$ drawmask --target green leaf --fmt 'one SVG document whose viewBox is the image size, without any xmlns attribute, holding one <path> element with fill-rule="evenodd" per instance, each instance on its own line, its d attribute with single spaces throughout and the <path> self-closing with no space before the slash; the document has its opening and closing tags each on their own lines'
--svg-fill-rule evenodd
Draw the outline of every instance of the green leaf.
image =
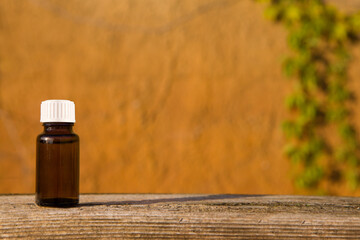
<svg viewBox="0 0 360 240">
<path fill-rule="evenodd" d="M 266 8 L 264 13 L 265 17 L 271 20 L 276 20 L 280 17 L 281 13 L 280 9 L 278 7 L 274 6 L 270 6 Z"/>
<path fill-rule="evenodd" d="M 359 186 L 360 181 L 359 170 L 357 169 L 350 169 L 352 170 L 348 170 L 346 174 L 346 177 L 348 181 L 349 186 L 352 190 L 356 190 Z"/>
<path fill-rule="evenodd" d="M 288 77 L 293 76 L 295 72 L 296 72 L 298 68 L 297 67 L 296 60 L 295 62 L 294 58 L 287 58 L 283 63 L 283 68 L 285 73 Z"/>
<path fill-rule="evenodd" d="M 286 105 L 288 108 L 293 110 L 298 109 L 305 105 L 306 101 L 305 95 L 300 92 L 298 92 L 292 95 L 287 98 L 286 99 Z"/>
<path fill-rule="evenodd" d="M 326 120 L 330 122 L 343 122 L 341 121 L 345 120 L 349 113 L 348 110 L 347 110 L 341 106 L 336 108 L 330 109 L 326 112 Z"/>
<path fill-rule="evenodd" d="M 287 20 L 292 22 L 297 21 L 301 18 L 301 10 L 295 5 L 290 5 L 290 7 L 286 9 L 285 14 Z"/>
<path fill-rule="evenodd" d="M 306 168 L 302 174 L 298 176 L 297 181 L 297 185 L 303 188 L 313 188 L 317 187 L 321 179 L 324 175 L 324 171 L 321 167 L 317 165 L 313 165 Z"/>
<path fill-rule="evenodd" d="M 354 127 L 349 124 L 341 124 L 339 127 L 339 131 L 342 138 L 346 140 L 348 140 L 352 139 L 356 136 L 356 132 L 354 128 Z"/>
</svg>

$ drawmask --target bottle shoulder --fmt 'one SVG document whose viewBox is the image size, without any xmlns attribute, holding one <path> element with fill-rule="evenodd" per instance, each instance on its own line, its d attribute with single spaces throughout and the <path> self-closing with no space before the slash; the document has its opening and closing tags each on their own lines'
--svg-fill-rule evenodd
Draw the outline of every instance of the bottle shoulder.
<svg viewBox="0 0 360 240">
<path fill-rule="evenodd" d="M 44 133 L 39 134 L 36 139 L 38 143 L 43 143 L 47 144 L 56 143 L 66 143 L 79 142 L 79 137 L 76 133 L 62 134 L 51 134 L 43 132 Z"/>
</svg>

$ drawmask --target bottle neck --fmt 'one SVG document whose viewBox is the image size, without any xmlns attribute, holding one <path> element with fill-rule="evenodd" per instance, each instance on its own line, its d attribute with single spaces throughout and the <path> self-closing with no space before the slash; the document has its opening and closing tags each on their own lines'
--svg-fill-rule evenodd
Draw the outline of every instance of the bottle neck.
<svg viewBox="0 0 360 240">
<path fill-rule="evenodd" d="M 73 129 L 74 123 L 58 122 L 45 122 L 47 123 L 43 123 L 44 128 L 44 132 L 47 133 L 58 134 L 62 134 L 73 133 Z"/>
</svg>

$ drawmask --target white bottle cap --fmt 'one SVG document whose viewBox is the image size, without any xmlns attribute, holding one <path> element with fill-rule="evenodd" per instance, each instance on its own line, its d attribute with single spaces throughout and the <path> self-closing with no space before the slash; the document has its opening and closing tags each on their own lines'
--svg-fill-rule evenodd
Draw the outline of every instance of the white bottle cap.
<svg viewBox="0 0 360 240">
<path fill-rule="evenodd" d="M 73 101 L 65 100 L 46 100 L 41 103 L 41 115 L 40 122 L 64 122 L 75 123 L 75 105 Z"/>
</svg>

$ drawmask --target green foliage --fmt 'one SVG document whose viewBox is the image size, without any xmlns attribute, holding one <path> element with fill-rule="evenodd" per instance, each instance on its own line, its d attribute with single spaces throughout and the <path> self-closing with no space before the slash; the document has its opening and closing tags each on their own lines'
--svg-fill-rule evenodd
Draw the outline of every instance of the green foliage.
<svg viewBox="0 0 360 240">
<path fill-rule="evenodd" d="M 294 93 L 286 99 L 286 104 L 291 114 L 291 118 L 282 125 L 288 141 L 285 151 L 297 171 L 295 182 L 297 186 L 313 192 L 332 190 L 323 186 L 330 186 L 334 183 L 347 182 L 352 189 L 356 189 L 360 182 L 360 169 L 359 146 L 355 129 L 350 121 L 350 112 L 347 104 L 355 99 L 347 86 L 348 77 L 347 70 L 350 58 L 348 50 L 350 45 L 359 41 L 360 25 L 360 14 L 349 15 L 339 12 L 333 7 L 326 4 L 321 0 L 259 0 L 269 4 L 264 14 L 272 20 L 284 24 L 288 32 L 288 45 L 292 52 L 283 63 L 283 69 L 286 75 L 296 79 Z"/>
</svg>

